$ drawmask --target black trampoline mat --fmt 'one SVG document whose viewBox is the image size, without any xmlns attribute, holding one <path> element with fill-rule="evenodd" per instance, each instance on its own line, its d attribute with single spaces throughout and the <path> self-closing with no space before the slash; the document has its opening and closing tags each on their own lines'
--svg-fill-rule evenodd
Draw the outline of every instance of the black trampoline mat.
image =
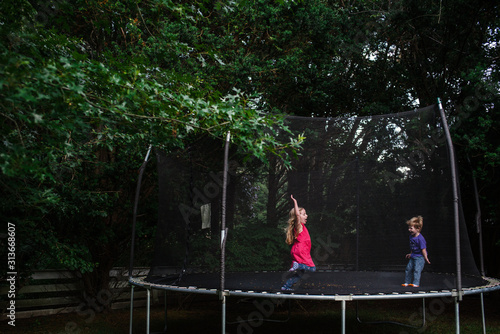
<svg viewBox="0 0 500 334">
<path fill-rule="evenodd" d="M 406 293 L 451 291 L 455 289 L 456 281 L 455 275 L 429 272 L 422 272 L 420 288 L 400 286 L 404 282 L 405 272 L 331 271 L 306 273 L 301 281 L 295 285 L 293 293 L 319 295 L 349 295 Z M 292 273 L 286 272 L 230 272 L 225 275 L 224 290 L 248 292 L 267 292 L 272 293 L 281 292 L 281 286 Z M 179 277 L 146 277 L 145 282 L 157 285 L 175 286 L 186 288 L 209 289 L 220 289 L 220 273 L 199 273 L 197 274 L 185 274 L 180 281 L 176 281 Z M 473 288 L 485 286 L 489 283 L 480 277 L 462 276 L 462 288 Z"/>
</svg>

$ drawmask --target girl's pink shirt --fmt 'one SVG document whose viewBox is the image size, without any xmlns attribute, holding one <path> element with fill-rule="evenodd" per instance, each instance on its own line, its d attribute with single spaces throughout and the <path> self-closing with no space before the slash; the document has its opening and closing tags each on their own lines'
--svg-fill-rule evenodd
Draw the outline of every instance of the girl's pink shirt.
<svg viewBox="0 0 500 334">
<path fill-rule="evenodd" d="M 310 254 L 311 248 L 311 241 L 309 233 L 305 225 L 303 223 L 302 226 L 303 228 L 301 233 L 297 237 L 294 241 L 294 243 L 292 246 L 291 253 L 293 260 L 300 264 L 304 264 L 310 267 L 314 267 L 315 265 L 312 259 Z"/>
</svg>

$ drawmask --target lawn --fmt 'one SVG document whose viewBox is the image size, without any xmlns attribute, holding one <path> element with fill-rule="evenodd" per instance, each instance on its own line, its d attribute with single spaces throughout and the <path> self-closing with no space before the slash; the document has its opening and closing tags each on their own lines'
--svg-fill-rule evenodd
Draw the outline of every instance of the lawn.
<svg viewBox="0 0 500 334">
<path fill-rule="evenodd" d="M 341 333 L 341 303 L 337 302 L 298 301 L 290 300 L 278 305 L 267 299 L 254 299 L 228 298 L 226 334 L 269 333 Z M 455 333 L 455 309 L 453 301 L 441 298 L 426 299 L 426 327 L 421 329 L 414 329 L 391 324 L 368 324 L 381 320 L 405 323 L 420 326 L 421 319 L 422 300 L 361 301 L 358 305 L 358 314 L 363 323 L 358 322 L 356 314 L 356 302 L 347 302 L 346 319 L 346 333 L 396 333 L 400 334 L 423 333 Z M 74 313 L 26 319 L 17 319 L 15 327 L 9 326 L 6 321 L 0 322 L 0 333 L 93 334 L 129 333 L 130 317 L 129 309 L 105 311 L 92 317 L 88 314 Z M 168 333 L 221 333 L 221 304 L 215 297 L 183 294 L 171 294 L 167 300 Z M 480 300 L 478 296 L 467 296 L 460 304 L 460 325 L 461 333 L 482 333 Z M 485 295 L 485 302 L 487 333 L 500 333 L 500 293 Z M 151 309 L 151 332 L 162 332 L 164 325 L 164 306 L 156 306 Z M 146 333 L 146 308 L 135 308 L 133 316 L 133 333 Z M 238 323 L 241 319 L 248 321 Z"/>
</svg>

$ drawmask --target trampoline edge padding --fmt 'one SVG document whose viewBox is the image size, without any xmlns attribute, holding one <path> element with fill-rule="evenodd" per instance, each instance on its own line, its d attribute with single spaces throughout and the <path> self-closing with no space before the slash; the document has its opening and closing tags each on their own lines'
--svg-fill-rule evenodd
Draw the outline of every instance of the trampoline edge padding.
<svg viewBox="0 0 500 334">
<path fill-rule="evenodd" d="M 306 280 L 300 288 L 291 292 L 283 292 L 279 290 L 280 281 L 275 282 L 277 277 L 281 279 L 288 273 L 276 272 L 257 272 L 253 273 L 227 273 L 226 290 L 227 296 L 293 299 L 347 301 L 360 300 L 453 297 L 459 295 L 453 285 L 455 277 L 449 274 L 424 273 L 423 279 L 427 278 L 429 284 L 416 288 L 405 288 L 394 282 L 405 273 L 395 272 L 338 272 L 316 273 Z M 219 292 L 218 285 L 213 283 L 218 281 L 219 277 L 215 274 L 197 274 L 189 275 L 182 283 L 167 284 L 159 278 L 155 282 L 148 277 L 129 277 L 129 284 L 136 286 L 151 289 L 174 291 L 184 293 L 209 294 L 217 295 Z M 470 295 L 490 292 L 500 290 L 500 279 L 485 277 L 463 277 L 465 283 L 462 290 L 464 295 Z M 375 281 L 376 286 L 370 287 L 370 281 Z M 272 287 L 268 288 L 271 279 Z M 386 284 L 380 285 L 381 280 Z M 257 283 L 252 279 L 258 279 Z"/>
</svg>

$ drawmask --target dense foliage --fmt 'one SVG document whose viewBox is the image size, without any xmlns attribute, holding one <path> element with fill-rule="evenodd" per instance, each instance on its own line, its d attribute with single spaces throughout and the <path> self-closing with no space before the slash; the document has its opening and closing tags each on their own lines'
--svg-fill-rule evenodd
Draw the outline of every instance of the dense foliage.
<svg viewBox="0 0 500 334">
<path fill-rule="evenodd" d="M 291 139 L 289 143 L 278 143 L 268 130 L 281 122 L 280 117 L 264 113 L 252 106 L 248 96 L 235 87 L 222 92 L 203 83 L 193 73 L 178 71 L 173 67 L 161 68 L 159 63 L 150 63 L 139 48 L 143 43 L 108 39 L 109 35 L 93 42 L 96 29 L 106 36 L 117 18 L 108 15 L 93 19 L 89 16 L 127 8 L 101 2 L 76 4 L 59 3 L 56 8 L 50 6 L 52 17 L 45 22 L 38 21 L 42 8 L 35 8 L 27 2 L 3 2 L 2 13 L 11 13 L 9 17 L 4 16 L 2 28 L 1 71 L 2 140 L 4 148 L 0 157 L 2 172 L 2 220 L 16 225 L 18 238 L 17 259 L 19 272 L 54 266 L 78 270 L 84 274 L 89 292 L 95 293 L 107 283 L 107 272 L 129 248 L 131 209 L 138 169 L 149 145 L 168 151 L 181 148 L 200 134 L 222 137 L 230 130 L 234 142 L 261 159 L 272 153 L 288 161 L 289 148 L 298 148 L 301 138 Z M 139 229 L 139 235 L 150 238 L 155 217 L 144 217 Z M 150 176 L 150 184 L 145 186 L 144 203 L 152 213 L 154 185 Z M 72 36 L 64 31 L 78 32 L 79 20 L 90 20 L 88 35 Z M 167 44 L 164 51 L 176 54 L 184 52 L 184 46 Z M 134 22 L 124 22 L 121 31 Z M 163 8 L 175 13 L 174 6 Z"/>
<path fill-rule="evenodd" d="M 0 109 L 2 145 L 0 156 L 2 198 L 0 210 L 3 222 L 14 222 L 18 228 L 18 264 L 28 271 L 34 268 L 60 266 L 85 272 L 90 293 L 106 285 L 107 272 L 129 249 L 131 209 L 139 168 L 149 145 L 169 151 L 181 150 L 202 133 L 221 138 L 230 129 L 235 144 L 261 159 L 269 152 L 289 162 L 289 148 L 298 148 L 302 138 L 291 138 L 289 143 L 278 143 L 267 129 L 282 121 L 276 114 L 290 113 L 307 116 L 337 116 L 366 115 L 396 112 L 434 103 L 440 96 L 449 115 L 460 164 L 467 219 L 473 232 L 475 208 L 472 175 L 477 180 L 485 235 L 486 254 L 498 254 L 500 238 L 498 170 L 500 162 L 498 95 L 499 7 L 491 1 L 338 1 L 313 0 L 307 1 L 244 0 L 240 1 L 106 0 L 47 1 L 5 0 L 0 5 Z M 148 248 L 155 222 L 154 177 L 146 177 L 138 235 Z M 488 271 L 499 274 L 499 260 L 488 257 Z M 154 165 L 145 173 L 154 174 Z"/>
</svg>

